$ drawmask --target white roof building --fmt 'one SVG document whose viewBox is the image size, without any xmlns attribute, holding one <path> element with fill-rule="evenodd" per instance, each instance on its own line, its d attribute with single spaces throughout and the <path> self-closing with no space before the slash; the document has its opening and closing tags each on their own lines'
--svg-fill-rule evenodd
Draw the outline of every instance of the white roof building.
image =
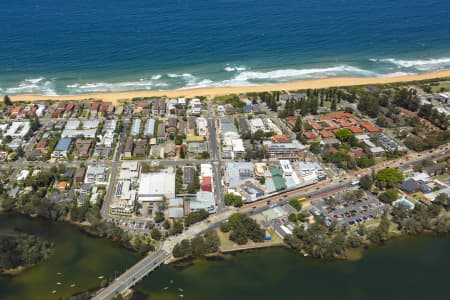
<svg viewBox="0 0 450 300">
<path fill-rule="evenodd" d="M 210 213 L 216 213 L 214 194 L 215 193 L 211 192 L 200 191 L 196 193 L 196 199 L 189 202 L 189 207 L 191 211 L 194 211 L 203 209 L 209 212 Z"/>
<path fill-rule="evenodd" d="M 259 130 L 267 131 L 266 130 L 266 128 L 262 119 L 260 118 L 254 118 L 250 120 L 249 119 L 249 124 L 251 132 L 254 133 Z"/>
<path fill-rule="evenodd" d="M 92 119 L 94 120 L 87 120 L 83 121 L 82 128 L 85 129 L 94 129 L 98 128 L 99 122 L 101 122 L 97 119 Z"/>
<path fill-rule="evenodd" d="M 205 177 L 212 177 L 213 172 L 212 171 L 212 164 L 201 164 L 200 167 L 200 175 L 202 178 Z"/>
<path fill-rule="evenodd" d="M 30 123 L 29 121 L 26 121 L 22 122 L 13 122 L 5 134 L 5 136 L 9 136 L 13 138 L 22 138 L 26 135 L 27 135 L 30 130 Z"/>
<path fill-rule="evenodd" d="M 164 198 L 175 198 L 175 175 L 172 168 L 168 168 L 157 173 L 142 173 L 141 175 L 138 193 L 138 202 L 156 202 L 163 201 Z"/>
<path fill-rule="evenodd" d="M 81 123 L 79 120 L 71 120 L 67 121 L 67 122 L 65 126 L 65 129 L 70 130 L 74 130 L 78 129 Z"/>
<path fill-rule="evenodd" d="M 199 136 L 206 136 L 207 134 L 207 120 L 205 118 L 199 117 L 201 118 L 197 118 L 196 121 L 197 131 Z"/>
<path fill-rule="evenodd" d="M 155 127 L 155 119 L 151 118 L 148 118 L 146 122 L 144 132 L 145 136 L 149 137 L 154 135 Z"/>
<path fill-rule="evenodd" d="M 30 171 L 28 170 L 21 170 L 16 179 L 18 181 L 22 181 L 27 179 L 30 173 Z"/>
<path fill-rule="evenodd" d="M 78 136 L 83 136 L 86 138 L 95 138 L 96 136 L 96 129 L 84 129 L 78 130 L 64 129 L 61 134 L 61 137 L 64 138 L 72 138 Z"/>
<path fill-rule="evenodd" d="M 290 176 L 294 173 L 293 172 L 292 166 L 289 160 L 279 160 L 280 166 L 282 170 L 284 176 Z"/>
<path fill-rule="evenodd" d="M 132 136 L 136 136 L 139 135 L 140 131 L 141 121 L 140 119 L 133 119 L 131 129 L 130 135 Z"/>
</svg>

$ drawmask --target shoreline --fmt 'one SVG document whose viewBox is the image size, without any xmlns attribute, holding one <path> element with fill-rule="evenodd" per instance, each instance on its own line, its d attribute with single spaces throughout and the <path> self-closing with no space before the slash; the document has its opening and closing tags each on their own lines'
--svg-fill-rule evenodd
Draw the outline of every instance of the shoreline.
<svg viewBox="0 0 450 300">
<path fill-rule="evenodd" d="M 77 101 L 82 100 L 101 100 L 111 102 L 116 105 L 134 98 L 155 97 L 183 97 L 192 98 L 201 96 L 212 97 L 230 94 L 236 94 L 254 92 L 260 92 L 280 90 L 292 91 L 311 88 L 312 89 L 377 84 L 385 84 L 401 82 L 406 82 L 426 80 L 450 77 L 450 69 L 416 75 L 407 75 L 391 77 L 330 77 L 326 78 L 297 81 L 283 83 L 267 84 L 248 86 L 213 87 L 167 90 L 141 91 L 105 92 L 70 95 L 63 95 L 49 96 L 37 94 L 26 94 L 10 95 L 11 101 L 20 101 L 31 102 L 41 100 Z"/>
</svg>

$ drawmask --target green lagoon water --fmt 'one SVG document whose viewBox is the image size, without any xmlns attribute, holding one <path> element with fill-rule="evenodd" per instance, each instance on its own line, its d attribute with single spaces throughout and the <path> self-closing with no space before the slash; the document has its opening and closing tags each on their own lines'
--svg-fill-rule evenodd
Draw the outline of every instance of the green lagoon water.
<svg viewBox="0 0 450 300">
<path fill-rule="evenodd" d="M 94 288 L 99 287 L 101 282 L 100 276 L 107 278 L 114 277 L 115 273 L 122 272 L 140 258 L 136 255 L 116 245 L 108 240 L 89 237 L 78 229 L 68 224 L 31 219 L 19 216 L 0 214 L 0 230 L 13 229 L 28 233 L 36 234 L 55 243 L 56 247 L 53 255 L 47 260 L 15 276 L 0 276 L 0 299 L 4 300 L 8 299 L 56 299 Z M 76 287 L 69 287 L 74 283 Z M 56 282 L 61 282 L 60 286 Z M 52 294 L 53 289 L 56 293 Z"/>
<path fill-rule="evenodd" d="M 163 266 L 136 286 L 135 299 L 181 299 L 179 295 L 183 294 L 185 299 L 214 299 L 304 299 L 308 300 L 323 299 L 409 299 L 448 299 L 450 295 L 448 272 L 450 268 L 450 238 L 446 236 L 424 236 L 391 241 L 387 245 L 366 252 L 364 259 L 354 262 L 343 261 L 325 262 L 303 257 L 285 249 L 269 249 L 246 252 L 210 260 L 200 259 L 180 265 Z M 5 276 L 0 277 L 0 299 L 55 299 L 98 286 L 100 282 L 97 276 L 113 277 L 115 272 L 123 270 L 132 265 L 139 257 L 105 240 L 88 237 L 77 229 L 66 224 L 56 223 L 9 215 L 0 215 L 0 230 L 15 228 L 30 233 L 35 233 L 55 242 L 56 246 L 55 254 L 49 259 L 41 264 L 13 277 Z M 75 288 L 69 288 L 72 283 L 78 284 Z M 51 290 L 56 290 L 57 294 L 51 294 Z"/>
</svg>

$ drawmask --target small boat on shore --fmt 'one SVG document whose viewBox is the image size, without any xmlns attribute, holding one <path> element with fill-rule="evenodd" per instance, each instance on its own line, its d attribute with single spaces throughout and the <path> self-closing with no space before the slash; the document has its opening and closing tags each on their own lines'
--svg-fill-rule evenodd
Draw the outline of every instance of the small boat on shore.
<svg viewBox="0 0 450 300">
<path fill-rule="evenodd" d="M 167 285 L 165 288 L 164 286 L 164 290 L 167 290 L 168 289 Z"/>
<path fill-rule="evenodd" d="M 99 279 L 103 279 L 105 277 L 103 275 L 98 277 Z"/>
<path fill-rule="evenodd" d="M 76 285 L 75 284 L 71 284 L 70 287 L 75 287 Z"/>
<path fill-rule="evenodd" d="M 61 282 L 58 282 L 55 284 L 60 285 L 61 285 Z"/>
<path fill-rule="evenodd" d="M 180 298 L 184 298 L 184 295 L 182 294 L 179 295 Z"/>
<path fill-rule="evenodd" d="M 181 292 L 185 291 L 181 288 L 177 289 Z"/>
<path fill-rule="evenodd" d="M 52 294 L 55 294 L 56 292 L 56 290 L 54 290 L 53 289 Z"/>
</svg>

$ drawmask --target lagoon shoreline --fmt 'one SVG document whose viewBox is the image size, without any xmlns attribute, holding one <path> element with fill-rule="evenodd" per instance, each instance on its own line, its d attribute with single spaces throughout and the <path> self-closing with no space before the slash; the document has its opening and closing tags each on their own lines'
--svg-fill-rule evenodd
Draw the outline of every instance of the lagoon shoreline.
<svg viewBox="0 0 450 300">
<path fill-rule="evenodd" d="M 114 92 L 91 93 L 71 95 L 55 95 L 25 94 L 9 95 L 12 101 L 21 101 L 30 102 L 42 100 L 64 101 L 99 100 L 111 102 L 115 105 L 137 98 L 154 97 L 184 97 L 191 98 L 203 96 L 208 97 L 223 96 L 221 95 L 281 90 L 292 91 L 296 90 L 351 86 L 375 84 L 385 84 L 405 82 L 410 82 L 443 78 L 450 78 L 450 69 L 416 75 L 408 75 L 389 77 L 331 77 L 319 79 L 296 81 L 282 83 L 245 86 L 215 87 L 167 90 L 134 91 Z"/>
</svg>

